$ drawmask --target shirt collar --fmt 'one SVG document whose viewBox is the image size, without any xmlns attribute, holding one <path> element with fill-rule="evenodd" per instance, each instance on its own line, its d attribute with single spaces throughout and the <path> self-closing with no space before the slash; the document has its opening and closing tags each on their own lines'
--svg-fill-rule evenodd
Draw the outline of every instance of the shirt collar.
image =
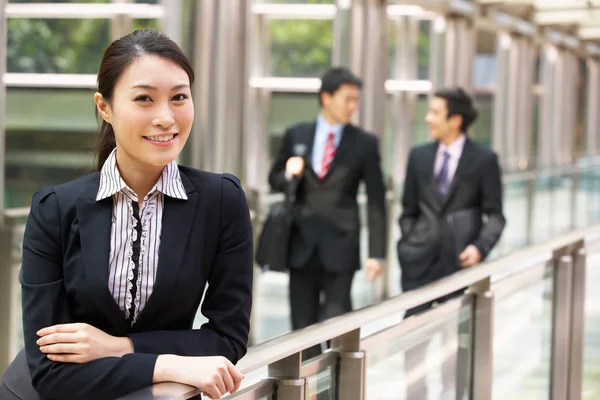
<svg viewBox="0 0 600 400">
<path fill-rule="evenodd" d="M 321 131 L 326 131 L 327 133 L 332 132 L 337 136 L 341 135 L 345 126 L 345 124 L 343 124 L 329 125 L 327 121 L 325 119 L 322 114 L 319 114 L 317 121 L 318 129 L 323 130 Z"/>
<path fill-rule="evenodd" d="M 442 142 L 440 142 L 438 153 L 442 154 L 447 151 L 450 155 L 451 158 L 460 158 L 466 141 L 466 135 L 461 134 L 456 140 L 449 145 L 447 145 Z"/>
<path fill-rule="evenodd" d="M 108 198 L 119 192 L 124 191 L 134 194 L 132 190 L 126 185 L 121 176 L 117 167 L 116 158 L 116 149 L 113 150 L 103 165 L 100 174 L 100 183 L 96 199 L 98 201 Z M 170 197 L 183 200 L 187 200 L 186 190 L 183 186 L 178 166 L 174 160 L 164 168 L 162 173 L 157 182 L 149 193 L 150 194 L 158 191 Z"/>
</svg>

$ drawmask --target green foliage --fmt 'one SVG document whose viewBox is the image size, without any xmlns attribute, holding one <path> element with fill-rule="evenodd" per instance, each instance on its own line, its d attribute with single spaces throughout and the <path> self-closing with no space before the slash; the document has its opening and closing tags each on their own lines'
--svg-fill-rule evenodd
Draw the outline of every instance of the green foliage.
<svg viewBox="0 0 600 400">
<path fill-rule="evenodd" d="M 277 76 L 312 77 L 321 75 L 331 64 L 332 44 L 333 36 L 332 21 L 285 20 L 271 21 L 271 61 L 272 75 Z"/>
<path fill-rule="evenodd" d="M 110 43 L 110 21 L 106 19 L 8 19 L 7 71 L 11 72 L 28 73 L 81 73 L 92 74 L 97 72 L 103 52 Z M 150 20 L 133 20 L 133 28 L 157 27 L 157 21 Z M 76 2 L 80 3 L 108 3 L 110 0 L 89 0 Z M 36 3 L 40 0 L 11 0 L 11 3 Z M 156 0 L 136 0 L 137 3 L 156 3 Z M 73 3 L 76 1 L 62 0 L 53 0 L 54 3 Z"/>
</svg>

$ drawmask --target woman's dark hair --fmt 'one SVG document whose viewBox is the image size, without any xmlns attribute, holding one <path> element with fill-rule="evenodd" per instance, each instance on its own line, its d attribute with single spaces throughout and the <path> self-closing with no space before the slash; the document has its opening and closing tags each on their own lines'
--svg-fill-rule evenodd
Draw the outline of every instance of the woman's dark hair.
<svg viewBox="0 0 600 400">
<path fill-rule="evenodd" d="M 455 115 L 459 115 L 462 117 L 461 132 L 466 133 L 471 124 L 475 121 L 478 115 L 478 110 L 474 107 L 472 99 L 462 88 L 459 87 L 455 88 L 451 88 L 439 89 L 434 93 L 434 97 L 438 97 L 446 100 L 448 113 L 447 114 L 447 119 Z"/>
<path fill-rule="evenodd" d="M 362 86 L 362 81 L 348 69 L 344 67 L 334 67 L 327 70 L 321 78 L 321 87 L 318 96 L 320 105 L 322 105 L 322 93 L 328 93 L 332 95 L 343 85 L 347 84 L 355 86 L 360 89 Z"/>
<path fill-rule="evenodd" d="M 161 32 L 151 29 L 137 30 L 113 42 L 106 50 L 103 56 L 97 78 L 98 92 L 103 96 L 104 100 L 110 102 L 113 96 L 114 88 L 126 69 L 137 59 L 145 55 L 151 55 L 172 61 L 184 69 L 188 76 L 191 84 L 194 80 L 194 73 L 192 65 L 178 45 Z M 115 136 L 112 126 L 101 118 L 96 107 L 96 116 L 101 123 L 98 130 L 98 138 L 96 146 L 97 162 L 97 170 L 101 170 L 104 163 L 116 145 Z"/>
</svg>

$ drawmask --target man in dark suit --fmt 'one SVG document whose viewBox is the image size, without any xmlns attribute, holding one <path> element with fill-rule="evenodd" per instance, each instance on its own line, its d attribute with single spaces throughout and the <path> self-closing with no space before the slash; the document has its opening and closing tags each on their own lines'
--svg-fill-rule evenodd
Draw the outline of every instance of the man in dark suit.
<svg viewBox="0 0 600 400">
<path fill-rule="evenodd" d="M 426 119 L 433 142 L 414 148 L 409 157 L 402 203 L 403 209 L 400 219 L 400 226 L 402 237 L 398 243 L 398 256 L 402 271 L 401 283 L 403 291 L 413 290 L 467 267 L 473 266 L 486 258 L 499 239 L 505 225 L 502 207 L 502 188 L 500 167 L 495 153 L 471 141 L 465 134 L 478 115 L 471 98 L 460 88 L 438 90 L 433 96 Z M 424 360 L 424 348 L 418 345 L 406 353 L 406 362 L 409 366 Z M 413 399 L 427 398 L 424 379 L 409 388 L 408 398 Z M 434 302 L 430 302 L 407 311 L 405 318 L 430 308 Z M 435 304 L 460 295 L 463 290 L 436 300 Z M 462 398 L 462 386 L 457 383 L 457 398 Z M 488 217 L 486 224 L 482 222 L 484 216 Z"/>
<path fill-rule="evenodd" d="M 359 245 L 359 217 L 357 199 L 359 184 L 364 181 L 368 198 L 369 258 L 366 263 L 366 272 L 368 279 L 373 280 L 380 274 L 386 251 L 385 196 L 377 137 L 349 123 L 359 104 L 361 81 L 346 68 L 332 68 L 323 75 L 319 97 L 321 112 L 316 121 L 301 123 L 287 129 L 278 155 L 269 175 L 269 182 L 274 190 L 283 191 L 292 183 L 297 184 L 295 214 L 289 247 L 290 295 L 292 326 L 294 330 L 308 326 L 319 321 L 346 313 L 352 309 L 350 294 L 354 272 L 360 268 Z M 318 347 L 305 351 L 305 357 L 311 357 L 321 352 Z M 321 293 L 324 293 L 324 305 L 320 304 Z"/>
</svg>

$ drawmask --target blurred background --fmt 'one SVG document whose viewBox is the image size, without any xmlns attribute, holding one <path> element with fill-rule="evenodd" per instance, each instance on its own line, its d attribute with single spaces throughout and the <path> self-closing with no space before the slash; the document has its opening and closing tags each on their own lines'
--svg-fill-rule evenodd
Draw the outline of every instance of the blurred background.
<svg viewBox="0 0 600 400">
<path fill-rule="evenodd" d="M 267 174 L 287 126 L 317 117 L 319 77 L 331 65 L 346 65 L 364 80 L 361 107 L 355 122 L 379 136 L 388 194 L 390 244 L 385 277 L 372 284 L 359 272 L 354 280 L 353 297 L 355 308 L 361 308 L 400 294 L 398 265 L 394 248 L 399 236 L 397 224 L 407 156 L 411 147 L 429 141 L 424 118 L 433 89 L 459 84 L 475 97 L 480 116 L 469 134 L 476 141 L 498 152 L 504 174 L 507 227 L 492 257 L 498 257 L 600 221 L 600 0 L 348 0 L 326 1 L 192 0 L 34 1 L 0 0 L 0 113 L 0 201 L 10 227 L 3 254 L 9 254 L 2 269 L 5 293 L 0 309 L 5 336 L 9 337 L 11 354 L 21 347 L 17 280 L 22 230 L 32 194 L 40 187 L 62 183 L 88 172 L 94 165 L 91 147 L 96 137 L 93 96 L 100 58 L 110 42 L 138 28 L 160 28 L 179 44 L 192 61 L 198 77 L 193 88 L 196 116 L 192 134 L 178 162 L 216 172 L 230 172 L 241 178 L 248 198 L 257 235 L 270 206 L 282 198 L 268 189 Z M 256 269 L 252 345 L 290 331 L 286 275 Z M 600 382 L 600 349 L 597 343 L 586 355 L 590 368 L 586 379 L 593 386 Z M 600 309 L 592 312 L 585 336 L 591 338 L 600 336 Z M 508 321 L 527 309 L 528 294 L 504 313 Z M 542 302 L 549 286 L 542 281 L 530 294 Z M 591 289 L 588 294 L 592 308 L 599 300 Z M 363 229 L 363 246 L 367 247 L 367 232 Z M 590 388 L 591 398 L 600 392 Z"/>
</svg>

